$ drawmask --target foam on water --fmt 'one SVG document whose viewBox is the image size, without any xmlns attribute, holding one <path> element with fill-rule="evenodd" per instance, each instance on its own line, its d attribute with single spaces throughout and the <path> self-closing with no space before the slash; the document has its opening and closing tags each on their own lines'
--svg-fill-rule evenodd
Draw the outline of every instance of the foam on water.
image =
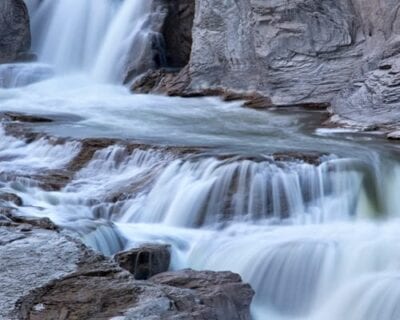
<svg viewBox="0 0 400 320">
<path fill-rule="evenodd" d="M 400 316 L 400 262 L 399 209 L 400 167 L 377 137 L 361 136 L 347 130 L 339 137 L 331 130 L 315 130 L 315 114 L 258 111 L 241 108 L 241 102 L 223 103 L 217 98 L 187 99 L 148 95 L 132 95 L 127 88 L 105 82 L 121 82 L 123 65 L 127 63 L 127 53 L 137 61 L 151 34 L 148 22 L 151 1 L 127 0 L 26 0 L 31 14 L 34 48 L 43 64 L 0 65 L 0 111 L 28 112 L 53 117 L 55 122 L 35 125 L 33 129 L 67 137 L 105 137 L 128 138 L 152 144 L 152 148 L 115 145 L 97 151 L 89 162 L 73 175 L 62 190 L 46 191 L 40 188 L 40 179 L 57 170 L 63 171 L 82 148 L 82 144 L 71 139 L 63 140 L 41 138 L 29 143 L 8 135 L 0 127 L 0 192 L 16 193 L 24 204 L 17 208 L 19 214 L 50 218 L 58 224 L 77 233 L 87 244 L 108 255 L 146 242 L 167 243 L 172 246 L 172 269 L 190 267 L 198 269 L 231 270 L 239 273 L 257 290 L 252 309 L 255 320 L 398 320 Z M 310 164 L 299 161 L 274 161 L 270 153 L 287 150 L 301 152 L 316 151 L 324 153 L 321 164 Z M 208 147 L 196 153 L 167 149 L 162 145 Z M 58 72 L 50 80 L 44 69 Z"/>
</svg>

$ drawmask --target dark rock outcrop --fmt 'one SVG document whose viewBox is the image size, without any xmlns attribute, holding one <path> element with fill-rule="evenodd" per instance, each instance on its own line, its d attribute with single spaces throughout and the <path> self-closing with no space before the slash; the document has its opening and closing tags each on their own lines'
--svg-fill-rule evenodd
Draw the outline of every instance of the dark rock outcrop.
<svg viewBox="0 0 400 320">
<path fill-rule="evenodd" d="M 166 63 L 169 68 L 182 68 L 186 66 L 190 59 L 192 44 L 192 34 L 193 22 L 195 11 L 195 0 L 176 0 L 172 1 L 162 0 L 155 0 L 156 5 L 163 6 L 168 13 L 166 17 L 161 31 L 165 44 L 165 49 Z"/>
<path fill-rule="evenodd" d="M 4 194 L 0 189 L 0 203 L 2 202 L 11 203 L 17 206 L 21 206 L 23 202 L 21 198 L 15 194 L 6 192 Z"/>
<path fill-rule="evenodd" d="M 203 319 L 247 320 L 250 320 L 248 311 L 254 292 L 250 286 L 243 283 L 239 275 L 229 272 L 193 271 L 195 270 L 187 269 L 182 271 L 162 273 L 151 278 L 150 281 L 159 284 L 165 285 L 176 288 L 182 288 L 196 291 L 196 296 L 209 310 L 207 316 Z M 176 307 L 184 309 L 193 303 L 184 296 L 176 296 L 176 291 L 169 289 L 167 294 L 172 296 L 178 303 Z M 218 308 L 224 305 L 224 309 Z"/>
<path fill-rule="evenodd" d="M 28 226 L 15 223 L 0 228 L 0 318 L 9 320 L 24 319 L 36 320 L 65 319 L 107 319 L 115 317 L 122 320 L 168 319 L 197 320 L 210 319 L 219 320 L 250 319 L 249 306 L 253 293 L 249 286 L 241 282 L 240 277 L 231 273 L 203 272 L 186 271 L 182 273 L 178 272 L 173 280 L 171 273 L 149 281 L 136 281 L 130 274 L 119 267 L 109 259 L 90 250 L 77 240 L 65 233 L 41 229 L 35 224 L 28 221 Z M 198 285 L 190 285 L 190 280 Z"/>
<path fill-rule="evenodd" d="M 144 244 L 138 248 L 134 248 L 130 250 L 116 254 L 114 258 L 120 266 L 134 275 L 135 279 L 140 280 L 146 280 L 151 277 L 160 273 L 168 271 L 171 258 L 170 249 L 168 245 Z"/>
<path fill-rule="evenodd" d="M 30 49 L 31 41 L 29 16 L 27 8 L 23 0 L 0 0 L 0 63 L 6 63 L 18 60 L 19 56 L 23 55 Z"/>
</svg>

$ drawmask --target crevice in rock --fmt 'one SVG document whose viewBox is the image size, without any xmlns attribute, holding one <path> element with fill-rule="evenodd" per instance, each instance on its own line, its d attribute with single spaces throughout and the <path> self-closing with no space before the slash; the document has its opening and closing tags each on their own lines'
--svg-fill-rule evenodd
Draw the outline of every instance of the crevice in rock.
<svg viewBox="0 0 400 320">
<path fill-rule="evenodd" d="M 192 48 L 192 32 L 195 9 L 195 0 L 185 0 L 169 1 L 161 0 L 167 3 L 168 12 L 163 26 L 161 32 L 163 36 L 165 45 L 166 68 L 180 69 L 184 68 L 189 62 Z"/>
</svg>

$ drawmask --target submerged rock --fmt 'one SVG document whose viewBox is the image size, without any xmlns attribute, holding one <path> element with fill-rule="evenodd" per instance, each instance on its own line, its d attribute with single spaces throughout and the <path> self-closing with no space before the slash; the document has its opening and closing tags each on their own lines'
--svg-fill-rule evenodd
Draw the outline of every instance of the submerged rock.
<svg viewBox="0 0 400 320">
<path fill-rule="evenodd" d="M 30 25 L 28 11 L 26 6 L 23 0 L 0 0 L 0 63 L 8 63 L 18 59 L 19 56 L 30 49 L 31 42 Z"/>
<path fill-rule="evenodd" d="M 168 245 L 146 244 L 136 248 L 116 254 L 114 258 L 120 266 L 128 271 L 135 276 L 135 279 L 141 280 L 145 280 L 157 274 L 168 271 L 171 259 L 170 248 Z"/>
<path fill-rule="evenodd" d="M 17 206 L 21 206 L 23 203 L 22 199 L 18 196 L 16 194 L 10 193 L 2 193 L 0 190 L 0 203 L 2 202 L 6 202 L 11 203 Z"/>
<path fill-rule="evenodd" d="M 117 317 L 116 319 L 175 319 L 212 319 L 219 320 L 250 319 L 249 306 L 253 293 L 250 287 L 242 283 L 239 276 L 229 273 L 209 272 L 205 273 L 186 271 L 182 274 L 178 273 L 175 279 L 186 278 L 183 282 L 171 280 L 171 273 L 147 282 L 134 280 L 133 276 L 119 267 L 111 260 L 89 249 L 68 234 L 39 228 L 28 223 L 28 227 L 20 228 L 18 224 L 0 228 L 0 318 L 9 320 L 24 319 L 38 320 L 63 319 L 106 319 Z M 189 277 L 200 286 L 189 286 Z"/>
</svg>

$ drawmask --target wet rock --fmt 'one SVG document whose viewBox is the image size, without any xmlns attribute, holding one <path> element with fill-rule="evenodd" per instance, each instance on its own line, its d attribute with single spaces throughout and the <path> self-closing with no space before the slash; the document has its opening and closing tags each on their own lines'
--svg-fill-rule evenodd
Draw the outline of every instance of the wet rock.
<svg viewBox="0 0 400 320">
<path fill-rule="evenodd" d="M 168 245 L 146 244 L 136 248 L 116 254 L 114 258 L 121 267 L 133 274 L 136 279 L 141 280 L 145 280 L 157 274 L 167 271 L 169 268 L 171 258 L 170 249 Z"/>
<path fill-rule="evenodd" d="M 15 204 L 17 206 L 22 206 L 23 202 L 21 198 L 18 196 L 12 193 L 2 193 L 0 190 L 0 204 L 3 200 L 3 202 L 7 202 Z"/>
<path fill-rule="evenodd" d="M 390 140 L 400 140 L 400 131 L 393 131 L 387 134 L 387 138 Z"/>
<path fill-rule="evenodd" d="M 112 318 L 130 320 L 163 319 L 167 320 L 186 319 L 200 320 L 207 319 L 224 320 L 249 319 L 249 308 L 252 292 L 248 285 L 241 284 L 239 277 L 232 274 L 228 276 L 224 273 L 209 273 L 196 275 L 194 271 L 188 274 L 198 286 L 190 286 L 188 281 L 172 281 L 170 275 L 150 281 L 135 281 L 132 275 L 122 269 L 111 260 L 89 249 L 77 240 L 66 234 L 43 229 L 33 228 L 28 232 L 23 232 L 22 229 L 17 227 L 1 227 L 0 232 L 0 318 L 10 320 L 25 319 L 38 320 L 67 319 L 108 319 Z M 181 288 L 178 282 L 183 283 Z M 172 285 L 162 284 L 168 282 Z M 229 318 L 234 311 L 234 316 Z"/>
<path fill-rule="evenodd" d="M 52 122 L 53 120 L 49 118 L 44 117 L 35 115 L 21 113 L 11 112 L 7 112 L 3 113 L 2 118 L 9 121 L 19 122 L 28 123 L 43 123 Z"/>
<path fill-rule="evenodd" d="M 10 218 L 15 222 L 15 223 L 29 225 L 36 228 L 48 230 L 52 230 L 54 231 L 59 230 L 59 227 L 55 224 L 48 218 L 45 217 L 41 218 L 36 217 L 18 216 L 15 215 Z"/>
<path fill-rule="evenodd" d="M 81 141 L 82 145 L 81 149 L 79 153 L 72 161 L 68 166 L 68 170 L 75 172 L 83 168 L 92 158 L 96 151 L 106 148 L 116 143 L 116 141 L 112 139 L 83 139 Z"/>
<path fill-rule="evenodd" d="M 195 290 L 196 292 L 196 298 L 200 300 L 205 306 L 209 308 L 209 314 L 205 319 L 245 320 L 250 319 L 248 311 L 254 292 L 249 284 L 244 284 L 239 275 L 229 272 L 194 271 L 194 270 L 187 269 L 179 271 L 164 273 L 154 276 L 149 280 L 155 283 L 177 288 Z M 177 305 L 178 309 L 187 307 L 193 302 L 184 296 L 179 296 L 180 293 L 169 289 L 168 294 L 172 296 L 178 303 Z M 226 306 L 223 310 L 219 306 Z M 204 319 L 199 317 L 198 319 Z"/>
<path fill-rule="evenodd" d="M 295 161 L 301 161 L 309 164 L 316 165 L 320 165 L 322 161 L 323 156 L 327 156 L 327 154 L 316 152 L 297 152 L 293 151 L 291 152 L 287 151 L 289 152 L 279 152 L 275 153 L 272 155 L 274 160 L 277 161 L 282 161 L 286 162 Z"/>
<path fill-rule="evenodd" d="M 16 60 L 22 53 L 27 51 L 30 49 L 31 41 L 29 16 L 27 8 L 23 0 L 2 0 L 0 3 L 0 63 L 7 63 Z"/>
</svg>

